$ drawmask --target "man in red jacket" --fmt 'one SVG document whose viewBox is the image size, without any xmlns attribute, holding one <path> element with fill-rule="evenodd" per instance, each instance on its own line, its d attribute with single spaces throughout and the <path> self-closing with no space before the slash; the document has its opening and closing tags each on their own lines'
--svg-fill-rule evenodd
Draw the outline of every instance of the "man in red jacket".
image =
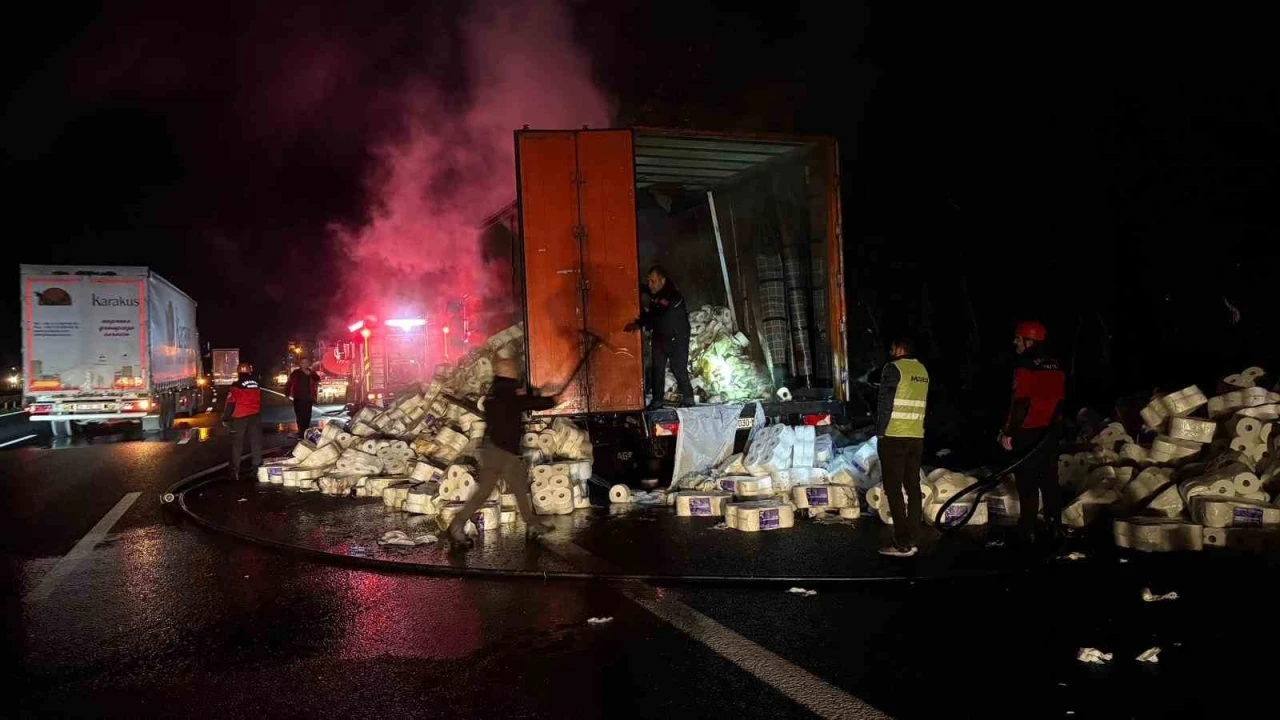
<svg viewBox="0 0 1280 720">
<path fill-rule="evenodd" d="M 310 427 L 313 407 L 318 398 L 319 375 L 311 366 L 311 360 L 307 357 L 300 357 L 299 362 L 299 367 L 292 371 L 286 384 L 285 394 L 293 403 L 299 438 Z"/>
<path fill-rule="evenodd" d="M 1034 541 L 1037 509 L 1043 501 L 1043 512 L 1051 537 L 1058 533 L 1061 511 L 1061 497 L 1058 483 L 1057 458 L 1061 435 L 1061 423 L 1065 393 L 1065 376 L 1057 361 L 1045 352 L 1044 343 L 1047 334 L 1043 325 L 1035 321 L 1025 321 L 1017 326 L 1014 343 L 1018 358 L 1013 380 L 1013 396 L 1006 423 L 997 439 L 1005 450 L 1032 454 L 1015 472 L 1020 504 L 1019 531 L 1025 541 Z"/>
<path fill-rule="evenodd" d="M 232 437 L 230 466 L 232 479 L 239 480 L 244 438 L 248 433 L 254 467 L 261 465 L 262 456 L 261 393 L 258 383 L 252 378 L 252 366 L 243 363 L 238 370 L 238 381 L 231 386 L 222 417 L 223 425 L 230 427 Z"/>
</svg>

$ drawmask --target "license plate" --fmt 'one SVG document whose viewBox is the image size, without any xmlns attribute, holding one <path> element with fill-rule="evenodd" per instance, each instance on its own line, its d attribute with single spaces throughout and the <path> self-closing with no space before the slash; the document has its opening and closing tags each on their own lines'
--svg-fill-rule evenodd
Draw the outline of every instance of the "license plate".
<svg viewBox="0 0 1280 720">
<path fill-rule="evenodd" d="M 75 407 L 77 412 L 94 411 L 100 411 L 105 409 L 105 404 L 77 404 Z"/>
</svg>

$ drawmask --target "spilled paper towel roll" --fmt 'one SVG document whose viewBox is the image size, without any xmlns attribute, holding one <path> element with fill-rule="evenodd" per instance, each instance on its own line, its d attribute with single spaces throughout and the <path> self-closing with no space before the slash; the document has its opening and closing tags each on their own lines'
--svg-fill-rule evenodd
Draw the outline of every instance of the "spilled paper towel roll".
<svg viewBox="0 0 1280 720">
<path fill-rule="evenodd" d="M 753 501 L 728 503 L 725 507 L 726 525 L 730 528 L 745 532 L 757 532 L 790 528 L 794 526 L 794 510 L 790 505 L 771 500 Z"/>
<path fill-rule="evenodd" d="M 686 517 L 716 517 L 724 515 L 724 508 L 732 496 L 726 492 L 706 492 L 687 491 L 675 493 L 675 504 L 677 516 Z"/>
<path fill-rule="evenodd" d="M 629 487 L 622 484 L 616 484 L 610 488 L 609 494 L 609 498 L 612 503 L 628 503 L 632 502 L 632 495 Z"/>
<path fill-rule="evenodd" d="M 1198 551 L 1203 548 L 1203 527 L 1198 524 L 1176 519 L 1137 517 L 1117 519 L 1113 522 L 1113 538 L 1118 547 L 1148 552 L 1166 552 L 1183 550 Z"/>
</svg>

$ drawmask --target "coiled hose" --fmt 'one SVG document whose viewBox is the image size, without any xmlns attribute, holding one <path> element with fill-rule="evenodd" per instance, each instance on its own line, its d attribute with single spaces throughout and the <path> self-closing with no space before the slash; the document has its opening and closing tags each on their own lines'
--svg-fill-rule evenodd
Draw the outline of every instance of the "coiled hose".
<svg viewBox="0 0 1280 720">
<path fill-rule="evenodd" d="M 998 485 L 1001 479 L 1010 474 L 1040 450 L 1054 433 L 1045 431 L 1030 450 L 1003 469 L 965 488 L 944 502 L 934 518 L 934 524 L 941 531 L 949 531 L 966 525 L 972 518 L 983 498 L 988 492 Z M 943 521 L 950 507 L 963 498 L 976 493 L 976 496 L 965 514 L 949 525 Z"/>
</svg>

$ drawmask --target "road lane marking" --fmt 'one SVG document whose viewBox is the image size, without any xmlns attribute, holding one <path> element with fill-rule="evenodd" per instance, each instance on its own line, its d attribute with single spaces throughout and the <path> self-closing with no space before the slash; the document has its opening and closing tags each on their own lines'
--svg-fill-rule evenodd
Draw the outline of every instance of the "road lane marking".
<svg viewBox="0 0 1280 720">
<path fill-rule="evenodd" d="M 0 413 L 0 418 L 8 417 L 16 415 L 25 414 L 29 412 L 25 410 L 18 410 L 20 411 L 15 411 L 4 413 Z"/>
<path fill-rule="evenodd" d="M 134 491 L 126 494 L 117 503 L 66 555 L 62 557 L 41 580 L 38 585 L 24 596 L 24 602 L 37 603 L 47 598 L 61 581 L 67 576 L 92 553 L 94 549 L 107 535 L 115 524 L 129 509 L 142 493 Z"/>
<path fill-rule="evenodd" d="M 8 447 L 37 437 L 39 436 L 36 434 L 29 434 L 29 435 L 2 443 L 0 443 L 0 448 Z"/>
<path fill-rule="evenodd" d="M 658 589 L 637 580 L 627 580 L 612 585 L 625 597 L 771 687 L 822 718 L 847 718 L 887 720 L 890 716 L 752 641 L 678 600 L 677 594 L 670 589 Z M 595 556 L 573 543 L 558 543 L 548 539 L 542 546 L 579 568 L 588 571 L 616 571 L 604 560 Z"/>
</svg>

